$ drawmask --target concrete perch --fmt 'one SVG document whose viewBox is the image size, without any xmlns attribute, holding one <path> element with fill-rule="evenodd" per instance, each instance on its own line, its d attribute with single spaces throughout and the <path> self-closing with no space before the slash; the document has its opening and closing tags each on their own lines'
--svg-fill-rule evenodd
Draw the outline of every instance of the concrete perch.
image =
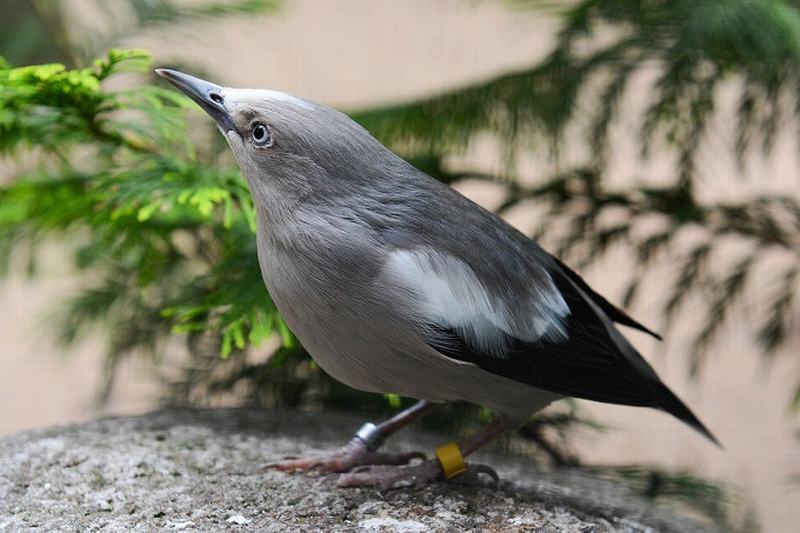
<svg viewBox="0 0 800 533">
<path fill-rule="evenodd" d="M 400 532 L 447 531 L 626 531 L 714 531 L 688 518 L 635 496 L 622 485 L 575 470 L 540 471 L 530 462 L 518 457 L 486 453 L 478 454 L 482 461 L 495 466 L 504 480 L 498 488 L 439 483 L 424 487 L 395 490 L 382 496 L 370 489 L 336 489 L 336 477 L 259 471 L 259 465 L 292 454 L 322 452 L 342 444 L 360 424 L 354 417 L 338 414 L 323 417 L 287 411 L 227 410 L 164 410 L 136 417 L 102 419 L 88 424 L 53 428 L 0 438 L 0 532 L 26 529 L 98 531 L 329 531 Z M 442 437 L 408 430 L 391 443 L 404 449 L 432 450 Z"/>
</svg>

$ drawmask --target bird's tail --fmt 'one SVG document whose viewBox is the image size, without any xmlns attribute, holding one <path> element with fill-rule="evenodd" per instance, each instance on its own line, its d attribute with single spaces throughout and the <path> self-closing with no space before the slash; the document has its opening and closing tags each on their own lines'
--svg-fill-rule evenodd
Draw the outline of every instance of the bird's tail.
<svg viewBox="0 0 800 533">
<path fill-rule="evenodd" d="M 696 430 L 710 440 L 719 447 L 724 448 L 718 440 L 705 426 L 687 406 L 663 383 L 659 383 L 655 392 L 658 403 L 657 407 L 674 416 Z"/>
</svg>

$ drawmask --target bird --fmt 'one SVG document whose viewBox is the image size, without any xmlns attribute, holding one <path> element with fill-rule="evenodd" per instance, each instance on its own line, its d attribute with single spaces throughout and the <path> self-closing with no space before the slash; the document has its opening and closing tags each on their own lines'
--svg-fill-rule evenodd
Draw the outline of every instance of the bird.
<svg viewBox="0 0 800 533">
<path fill-rule="evenodd" d="M 215 122 L 228 143 L 250 189 L 257 216 L 256 241 L 262 280 L 285 322 L 318 365 L 333 378 L 361 391 L 393 393 L 419 401 L 382 424 L 365 423 L 345 446 L 321 456 L 285 459 L 266 466 L 284 471 L 309 470 L 340 473 L 339 486 L 367 486 L 386 489 L 456 477 L 497 474 L 488 466 L 465 462 L 465 457 L 552 403 L 567 397 L 664 410 L 719 445 L 719 441 L 668 387 L 614 324 L 622 324 L 661 338 L 595 291 L 581 276 L 500 217 L 406 162 L 345 114 L 333 108 L 275 90 L 224 87 L 170 68 L 158 68 L 155 72 L 199 105 Z M 494 418 L 472 436 L 438 447 L 433 458 L 419 452 L 385 453 L 378 450 L 389 436 L 444 402 L 464 401 L 490 409 Z"/>
</svg>

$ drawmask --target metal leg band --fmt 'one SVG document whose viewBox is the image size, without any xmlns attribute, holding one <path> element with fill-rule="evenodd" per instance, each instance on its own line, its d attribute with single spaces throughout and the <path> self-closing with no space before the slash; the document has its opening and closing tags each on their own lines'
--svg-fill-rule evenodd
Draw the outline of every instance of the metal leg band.
<svg viewBox="0 0 800 533">
<path fill-rule="evenodd" d="M 368 422 L 363 425 L 356 433 L 355 436 L 363 441 L 366 445 L 369 451 L 373 451 L 379 448 L 383 442 L 383 439 L 376 425 Z"/>
</svg>

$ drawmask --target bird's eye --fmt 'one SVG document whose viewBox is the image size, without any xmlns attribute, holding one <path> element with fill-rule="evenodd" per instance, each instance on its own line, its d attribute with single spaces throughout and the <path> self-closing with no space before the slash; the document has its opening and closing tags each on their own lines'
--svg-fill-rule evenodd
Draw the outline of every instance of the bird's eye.
<svg viewBox="0 0 800 533">
<path fill-rule="evenodd" d="M 252 132 L 251 132 L 253 141 L 256 146 L 271 146 L 273 142 L 271 133 L 268 127 L 264 124 L 260 123 L 255 123 L 252 128 Z"/>
</svg>

